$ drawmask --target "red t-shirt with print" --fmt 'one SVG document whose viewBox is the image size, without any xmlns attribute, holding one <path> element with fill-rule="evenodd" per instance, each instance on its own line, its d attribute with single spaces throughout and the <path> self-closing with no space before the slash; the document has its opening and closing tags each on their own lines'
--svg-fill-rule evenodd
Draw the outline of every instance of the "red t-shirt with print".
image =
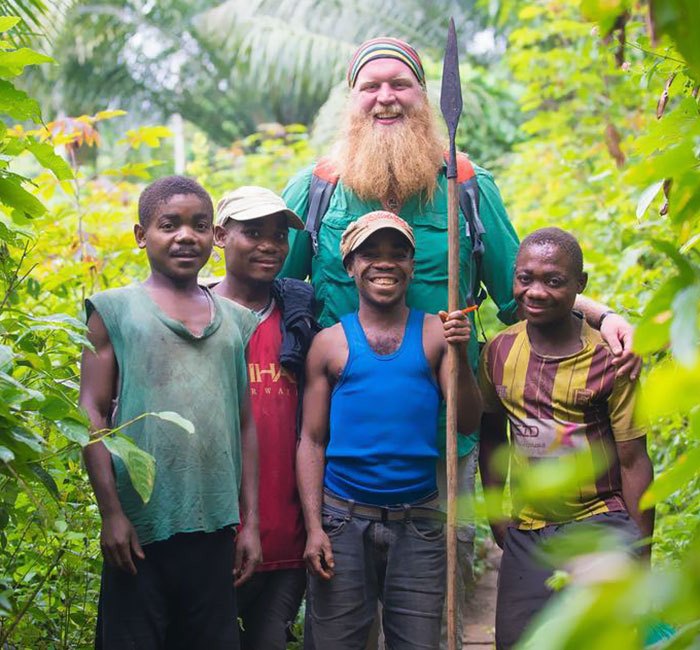
<svg viewBox="0 0 700 650">
<path fill-rule="evenodd" d="M 260 535 L 264 562 L 257 569 L 263 571 L 304 567 L 305 530 L 295 474 L 297 438 L 296 431 L 296 412 L 299 396 L 295 378 L 280 365 L 279 358 L 281 342 L 281 310 L 274 304 L 256 330 L 248 344 L 248 374 L 253 414 L 257 429 L 259 461 L 259 505 Z"/>
</svg>

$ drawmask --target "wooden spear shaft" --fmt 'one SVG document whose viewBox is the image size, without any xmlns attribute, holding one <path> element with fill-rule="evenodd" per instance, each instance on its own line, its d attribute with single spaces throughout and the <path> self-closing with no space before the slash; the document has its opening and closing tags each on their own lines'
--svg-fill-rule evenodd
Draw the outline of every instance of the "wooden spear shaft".
<svg viewBox="0 0 700 650">
<path fill-rule="evenodd" d="M 456 582 L 458 569 L 457 562 L 457 405 L 459 349 L 454 346 L 448 346 L 448 367 L 449 379 L 447 388 L 446 451 L 447 501 L 447 617 L 448 650 L 457 650 L 457 632 L 456 628 L 457 616 L 457 586 Z M 448 179 L 448 312 L 459 310 L 459 233 L 457 188 L 456 179 Z"/>
<path fill-rule="evenodd" d="M 450 153 L 447 166 L 448 192 L 448 312 L 459 310 L 459 227 L 457 181 L 456 149 L 455 140 L 457 127 L 462 108 L 461 86 L 459 79 L 458 53 L 454 20 L 450 19 L 444 62 L 441 96 L 441 109 L 448 128 L 450 144 Z M 459 349 L 451 344 L 448 348 L 448 380 L 446 400 L 446 465 L 447 487 L 447 632 L 448 650 L 457 650 L 457 541 L 457 408 Z"/>
</svg>

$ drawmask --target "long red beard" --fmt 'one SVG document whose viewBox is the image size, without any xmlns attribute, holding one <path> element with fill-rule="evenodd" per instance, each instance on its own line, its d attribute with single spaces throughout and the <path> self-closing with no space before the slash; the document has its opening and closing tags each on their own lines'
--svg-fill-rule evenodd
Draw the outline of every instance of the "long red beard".
<svg viewBox="0 0 700 650">
<path fill-rule="evenodd" d="M 438 132 L 437 123 L 426 100 L 421 106 L 405 111 L 405 117 L 398 123 L 387 127 L 376 125 L 372 116 L 351 111 L 346 118 L 346 127 L 334 150 L 333 158 L 343 184 L 351 189 L 363 200 L 386 200 L 392 196 L 401 204 L 416 194 L 423 194 L 425 199 L 431 199 L 436 188 L 438 172 L 443 163 L 444 142 Z"/>
</svg>

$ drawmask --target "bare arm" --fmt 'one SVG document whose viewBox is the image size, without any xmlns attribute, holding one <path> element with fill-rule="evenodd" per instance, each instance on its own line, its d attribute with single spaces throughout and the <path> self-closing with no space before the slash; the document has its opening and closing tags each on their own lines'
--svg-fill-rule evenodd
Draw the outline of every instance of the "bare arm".
<svg viewBox="0 0 700 650">
<path fill-rule="evenodd" d="M 506 414 L 485 412 L 482 417 L 480 433 L 479 462 L 479 467 L 486 499 L 489 521 L 494 538 L 498 546 L 502 549 L 508 522 L 508 518 L 503 514 L 503 494 L 507 473 L 507 467 L 497 466 L 497 459 L 501 458 L 499 451 L 508 446 L 508 441 L 506 433 Z"/>
<path fill-rule="evenodd" d="M 631 518 L 636 522 L 644 538 L 649 538 L 653 536 L 655 512 L 653 508 L 643 511 L 639 511 L 639 500 L 653 480 L 653 467 L 646 448 L 646 435 L 629 441 L 617 442 L 616 446 L 621 468 L 622 490 L 624 501 Z M 650 542 L 642 548 L 643 556 L 648 560 L 651 554 L 651 544 Z"/>
<path fill-rule="evenodd" d="M 251 411 L 250 399 L 247 393 L 241 408 L 240 420 L 241 430 L 242 468 L 240 502 L 244 524 L 236 541 L 236 548 L 234 566 L 235 586 L 239 586 L 248 580 L 253 574 L 257 566 L 262 560 L 262 552 L 259 535 L 258 496 L 258 485 L 259 477 L 257 433 Z"/>
<path fill-rule="evenodd" d="M 324 330 L 314 338 L 307 357 L 306 368 L 306 385 L 303 404 L 303 421 L 300 440 L 297 452 L 297 480 L 307 533 L 307 542 L 304 555 L 308 569 L 313 573 L 325 579 L 332 578 L 334 562 L 330 541 L 323 530 L 321 518 L 325 461 L 325 449 L 328 438 L 329 405 L 331 389 L 327 368 L 327 358 L 333 338 L 330 330 Z"/>
<path fill-rule="evenodd" d="M 101 441 L 93 440 L 84 448 L 83 455 L 86 467 L 96 498 L 102 521 L 101 546 L 104 557 L 109 564 L 132 574 L 136 573 L 134 555 L 141 560 L 145 557 L 133 526 L 124 513 L 117 493 L 110 453 Z M 88 320 L 88 339 L 94 347 L 95 351 L 83 349 L 81 364 L 80 404 L 89 417 L 93 432 L 107 430 L 118 371 L 113 348 L 107 330 L 101 317 L 95 310 Z"/>
<path fill-rule="evenodd" d="M 632 353 L 632 345 L 634 328 L 619 314 L 612 313 L 607 315 L 600 327 L 600 333 L 614 355 L 613 363 L 617 366 L 617 375 L 629 375 L 631 380 L 635 380 L 639 375 L 641 368 L 641 358 Z M 582 295 L 577 295 L 574 308 L 582 312 L 588 324 L 598 330 L 601 315 L 610 309 L 605 305 Z"/>
<path fill-rule="evenodd" d="M 468 361 L 467 352 L 467 346 L 471 333 L 470 322 L 465 314 L 460 311 L 456 311 L 449 314 L 440 312 L 440 318 L 443 322 L 443 335 L 447 345 L 456 347 L 458 352 L 457 426 L 460 432 L 471 432 L 476 430 L 480 422 L 482 411 L 482 399 L 477 383 Z M 447 358 L 447 349 L 445 345 L 439 368 L 438 379 L 442 392 L 446 394 L 449 377 Z"/>
</svg>

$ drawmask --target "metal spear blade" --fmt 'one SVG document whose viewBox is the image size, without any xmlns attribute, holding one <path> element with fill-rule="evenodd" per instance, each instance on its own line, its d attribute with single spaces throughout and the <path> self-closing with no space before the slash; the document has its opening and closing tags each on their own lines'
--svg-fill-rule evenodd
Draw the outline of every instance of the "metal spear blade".
<svg viewBox="0 0 700 650">
<path fill-rule="evenodd" d="M 447 178 L 456 178 L 455 139 L 456 131 L 463 105 L 460 80 L 457 41 L 454 21 L 452 17 L 449 24 L 448 34 L 443 65 L 443 71 L 440 104 L 443 117 L 447 125 L 450 142 L 450 159 L 448 163 Z"/>
</svg>

